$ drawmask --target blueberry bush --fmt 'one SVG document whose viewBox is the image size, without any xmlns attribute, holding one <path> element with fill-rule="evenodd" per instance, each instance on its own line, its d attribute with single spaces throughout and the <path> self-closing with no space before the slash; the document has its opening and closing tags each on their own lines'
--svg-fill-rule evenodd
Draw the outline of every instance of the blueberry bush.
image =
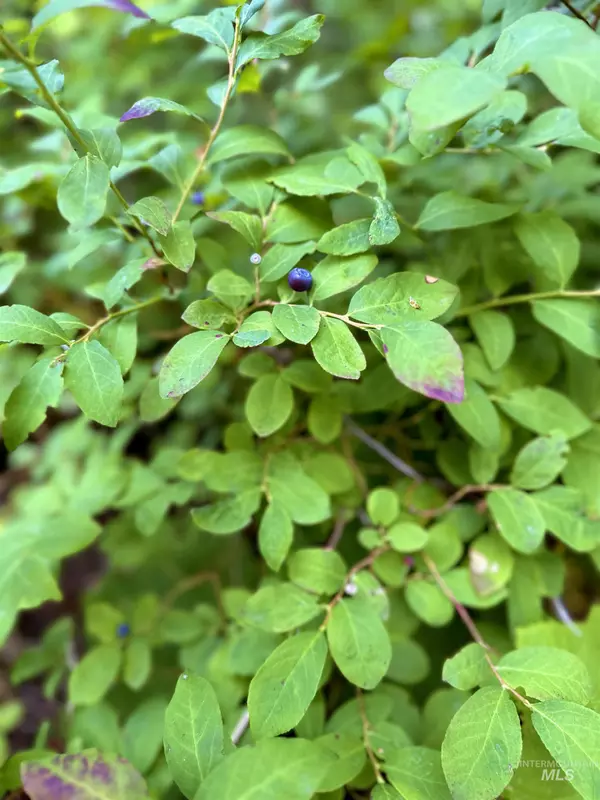
<svg viewBox="0 0 600 800">
<path fill-rule="evenodd" d="M 600 304 L 600 165 L 600 2 L 528 0 L 232 0 L 4 0 L 0 13 L 0 398 L 4 471 L 0 479 L 0 794 L 37 800 L 359 800 L 537 800 L 600 797 Z"/>
</svg>

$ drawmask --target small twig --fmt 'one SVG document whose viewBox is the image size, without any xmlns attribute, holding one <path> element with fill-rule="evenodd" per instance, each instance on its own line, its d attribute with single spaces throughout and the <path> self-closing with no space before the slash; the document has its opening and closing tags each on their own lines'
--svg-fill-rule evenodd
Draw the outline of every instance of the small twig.
<svg viewBox="0 0 600 800">
<path fill-rule="evenodd" d="M 231 734 L 231 740 L 234 745 L 237 745 L 248 728 L 249 726 L 249 712 L 245 708 L 240 718 L 236 724 Z"/>
<path fill-rule="evenodd" d="M 206 582 L 210 583 L 213 589 L 219 614 L 223 624 L 226 625 L 227 619 L 221 596 L 222 592 L 221 582 L 219 576 L 216 572 L 202 572 L 187 577 L 178 582 L 165 597 L 163 604 L 163 611 L 169 610 L 180 596 L 192 589 L 196 588 Z"/>
<path fill-rule="evenodd" d="M 482 484 L 480 485 L 466 485 L 454 493 L 443 505 L 436 508 L 421 510 L 411 507 L 409 510 L 425 519 L 430 519 L 444 514 L 451 510 L 462 498 L 471 493 L 492 491 L 503 487 L 499 484 Z"/>
<path fill-rule="evenodd" d="M 344 596 L 346 593 L 348 585 L 352 583 L 354 576 L 363 569 L 371 566 L 377 557 L 391 548 L 387 544 L 374 549 L 366 556 L 355 564 L 349 571 L 345 577 L 342 587 L 327 605 L 325 617 L 320 627 L 321 631 L 325 630 L 329 621 L 333 609 Z"/>
<path fill-rule="evenodd" d="M 346 422 L 346 429 L 371 449 L 383 458 L 398 471 L 415 481 L 422 483 L 426 480 L 420 473 L 393 453 L 386 447 L 372 437 L 352 420 L 347 417 Z"/>
<path fill-rule="evenodd" d="M 528 700 L 509 684 L 505 680 L 498 671 L 490 656 L 494 651 L 481 634 L 469 613 L 463 604 L 459 602 L 441 575 L 434 561 L 425 553 L 421 553 L 424 562 L 439 588 L 452 604 L 475 642 L 483 648 L 485 659 L 490 669 L 502 687 L 512 694 L 526 706 L 531 709 L 533 706 Z"/>
<path fill-rule="evenodd" d="M 331 536 L 324 547 L 325 550 L 335 550 L 341 539 L 348 521 L 348 514 L 347 509 L 342 508 L 338 513 Z"/>
<path fill-rule="evenodd" d="M 569 0 L 560 0 L 563 4 L 572 14 L 583 22 L 589 27 L 593 30 L 595 30 L 594 26 L 590 22 L 579 10 L 575 8 Z"/>
<path fill-rule="evenodd" d="M 374 771 L 377 783 L 381 785 L 385 783 L 381 770 L 379 762 L 374 752 L 369 739 L 369 731 L 371 727 L 366 711 L 363 693 L 360 688 L 357 688 L 357 701 L 362 723 L 362 734 L 364 747 Z"/>
<path fill-rule="evenodd" d="M 576 636 L 580 637 L 583 635 L 581 629 L 576 625 L 563 601 L 561 597 L 550 598 L 550 603 L 557 618 L 559 620 L 569 628 Z"/>
<path fill-rule="evenodd" d="M 235 23 L 234 37 L 231 49 L 228 53 L 228 73 L 227 84 L 217 119 L 209 134 L 206 144 L 195 168 L 187 183 L 185 184 L 176 209 L 173 216 L 173 223 L 177 220 L 187 199 L 203 170 L 210 150 L 221 128 L 225 115 L 226 110 L 234 88 L 237 76 L 236 62 L 241 36 L 239 20 L 237 17 Z"/>
<path fill-rule="evenodd" d="M 600 289 L 595 289 L 591 290 L 557 290 L 539 293 L 532 293 L 517 295 L 504 296 L 462 308 L 455 313 L 454 318 L 466 316 L 487 309 L 528 302 L 533 302 L 537 300 L 561 298 L 584 298 L 600 297 Z"/>
</svg>

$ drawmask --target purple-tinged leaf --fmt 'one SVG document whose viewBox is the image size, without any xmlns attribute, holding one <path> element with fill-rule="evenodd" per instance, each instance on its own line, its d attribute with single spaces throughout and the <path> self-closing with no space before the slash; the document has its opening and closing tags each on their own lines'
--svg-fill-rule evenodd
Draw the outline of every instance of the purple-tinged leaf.
<svg viewBox="0 0 600 800">
<path fill-rule="evenodd" d="M 89 750 L 79 754 L 59 755 L 38 761 L 27 762 L 21 766 L 21 776 L 24 788 L 31 800 L 148 800 L 149 796 L 146 785 L 142 777 L 128 761 L 120 757 L 104 755 L 95 750 Z"/>
<path fill-rule="evenodd" d="M 91 7 L 98 7 L 125 13 L 129 13 L 138 18 L 151 19 L 150 15 L 129 0 L 51 0 L 34 16 L 32 24 L 32 31 L 36 30 L 61 14 L 82 8 Z"/>
<path fill-rule="evenodd" d="M 137 102 L 121 116 L 120 122 L 147 117 L 159 111 L 164 112 L 172 112 L 193 117 L 200 121 L 204 121 L 198 116 L 182 105 L 171 100 L 155 97 L 145 97 Z"/>
<path fill-rule="evenodd" d="M 463 358 L 459 347 L 447 330 L 434 322 L 425 320 L 408 322 L 381 329 L 381 336 L 387 361 L 395 376 L 401 383 L 426 396 L 447 403 L 461 403 L 464 396 Z"/>
</svg>

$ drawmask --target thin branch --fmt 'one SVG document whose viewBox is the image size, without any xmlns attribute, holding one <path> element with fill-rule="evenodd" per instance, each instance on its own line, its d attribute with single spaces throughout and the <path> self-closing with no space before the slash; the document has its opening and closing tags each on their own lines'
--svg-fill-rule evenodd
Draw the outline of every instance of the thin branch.
<svg viewBox="0 0 600 800">
<path fill-rule="evenodd" d="M 227 617 L 222 601 L 222 592 L 221 581 L 217 572 L 201 572 L 194 575 L 189 576 L 179 581 L 165 597 L 163 604 L 163 610 L 169 610 L 177 599 L 185 593 L 207 582 L 211 584 L 215 597 L 217 607 L 222 623 L 226 625 Z"/>
<path fill-rule="evenodd" d="M 145 308 L 155 304 L 166 298 L 160 295 L 108 314 L 89 327 L 88 330 L 77 339 L 73 341 L 69 348 L 66 344 L 67 349 L 61 354 L 54 359 L 54 364 L 64 360 L 70 347 L 88 341 L 92 335 L 96 333 L 103 327 L 110 322 L 116 319 L 139 311 Z"/>
<path fill-rule="evenodd" d="M 480 485 L 466 485 L 454 493 L 443 505 L 436 508 L 421 510 L 414 508 L 410 508 L 409 510 L 425 519 L 430 519 L 444 514 L 451 510 L 462 498 L 471 493 L 486 492 L 503 487 L 499 484 L 482 484 Z"/>
<path fill-rule="evenodd" d="M 575 8 L 569 0 L 561 0 L 562 3 L 572 14 L 583 22 L 593 30 L 595 30 L 594 26 L 590 22 L 579 10 Z"/>
<path fill-rule="evenodd" d="M 231 49 L 228 53 L 228 73 L 227 84 L 217 119 L 209 134 L 206 144 L 195 168 L 190 178 L 184 187 L 173 217 L 173 223 L 177 220 L 187 199 L 203 170 L 210 150 L 221 128 L 229 101 L 234 88 L 237 76 L 236 61 L 241 38 L 241 31 L 238 17 L 235 21 L 234 37 Z"/>
<path fill-rule="evenodd" d="M 539 293 L 532 293 L 517 295 L 511 295 L 497 298 L 460 309 L 454 316 L 454 318 L 466 316 L 487 309 L 528 302 L 532 302 L 537 300 L 561 298 L 584 298 L 600 297 L 600 289 L 594 289 L 592 290 L 558 290 Z"/>
<path fill-rule="evenodd" d="M 366 711 L 366 707 L 363 694 L 360 688 L 357 688 L 357 701 L 362 724 L 362 736 L 365 749 L 374 771 L 377 783 L 381 785 L 385 783 L 379 762 L 374 752 L 369 739 L 369 731 L 371 727 Z"/>
<path fill-rule="evenodd" d="M 53 94 L 48 88 L 41 77 L 35 63 L 21 52 L 4 33 L 0 26 L 0 43 L 6 52 L 27 70 L 37 85 L 43 98 L 58 117 L 75 142 L 82 148 L 84 152 L 89 152 L 88 148 L 77 127 L 66 111 L 62 108 Z M 149 234 L 138 221 L 132 218 L 132 224 L 151 246 L 156 255 L 161 255 Z M 116 185 L 111 179 L 110 187 L 125 210 L 130 206 Z M 114 218 L 110 217 L 113 222 L 117 222 Z"/>
<path fill-rule="evenodd" d="M 328 550 L 335 550 L 343 535 L 346 526 L 349 520 L 347 508 L 342 508 L 338 513 L 332 533 L 323 549 Z"/>
<path fill-rule="evenodd" d="M 493 649 L 482 636 L 471 616 L 463 604 L 458 601 L 454 594 L 441 575 L 435 563 L 426 553 L 422 553 L 421 555 L 429 571 L 440 589 L 447 598 L 452 604 L 469 632 L 472 638 L 484 651 L 484 657 L 490 669 L 502 687 L 511 693 L 527 707 L 530 709 L 534 706 L 529 701 L 509 684 L 505 680 L 498 671 L 490 656 L 493 651 Z"/>
<path fill-rule="evenodd" d="M 354 576 L 363 569 L 371 566 L 377 557 L 391 548 L 387 544 L 374 549 L 366 556 L 356 563 L 349 571 L 345 577 L 342 587 L 327 605 L 325 617 L 320 627 L 321 631 L 325 630 L 329 621 L 333 609 L 344 596 L 346 594 L 348 585 L 352 583 Z"/>
<path fill-rule="evenodd" d="M 397 470 L 411 479 L 421 483 L 427 480 L 420 473 L 393 453 L 386 447 L 372 437 L 352 420 L 348 417 L 346 420 L 346 427 L 348 431 L 384 459 Z"/>
<path fill-rule="evenodd" d="M 233 729 L 231 736 L 231 740 L 234 745 L 237 745 L 248 728 L 249 726 L 249 713 L 247 709 L 244 709 L 243 713 Z"/>
</svg>

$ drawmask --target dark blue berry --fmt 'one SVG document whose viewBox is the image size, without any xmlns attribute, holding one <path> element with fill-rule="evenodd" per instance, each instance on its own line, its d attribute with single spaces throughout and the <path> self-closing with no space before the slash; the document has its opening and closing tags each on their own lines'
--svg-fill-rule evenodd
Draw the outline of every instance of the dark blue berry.
<svg viewBox="0 0 600 800">
<path fill-rule="evenodd" d="M 117 627 L 116 634 L 118 638 L 124 638 L 128 636 L 130 632 L 130 628 L 129 624 L 125 623 L 120 623 Z"/>
<path fill-rule="evenodd" d="M 307 270 L 302 268 L 293 268 L 288 275 L 288 284 L 294 291 L 301 292 L 309 291 L 312 288 L 313 280 L 311 273 Z"/>
<path fill-rule="evenodd" d="M 196 205 L 203 205 L 205 200 L 203 191 L 197 191 L 192 194 L 191 199 L 192 203 Z"/>
</svg>

